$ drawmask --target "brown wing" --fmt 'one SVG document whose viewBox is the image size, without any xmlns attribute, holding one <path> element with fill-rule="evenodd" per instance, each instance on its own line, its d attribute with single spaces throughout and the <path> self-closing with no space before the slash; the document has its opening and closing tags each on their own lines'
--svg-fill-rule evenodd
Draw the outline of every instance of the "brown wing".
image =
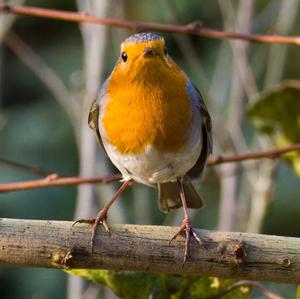
<svg viewBox="0 0 300 299">
<path fill-rule="evenodd" d="M 89 111 L 88 120 L 88 124 L 91 129 L 95 132 L 97 139 L 99 143 L 106 153 L 103 143 L 100 133 L 99 126 L 99 117 L 101 105 L 105 100 L 106 96 L 107 79 L 103 84 L 101 88 L 91 106 Z"/>
<path fill-rule="evenodd" d="M 100 109 L 97 98 L 96 100 L 94 100 L 89 111 L 88 120 L 88 124 L 91 129 L 95 132 L 97 139 L 99 143 L 102 147 L 104 149 L 103 143 L 102 140 L 99 129 L 99 111 Z"/>
<path fill-rule="evenodd" d="M 212 136 L 212 124 L 210 116 L 200 93 L 198 89 L 194 86 L 193 86 L 195 90 L 197 95 L 197 99 L 199 104 L 199 108 L 202 119 L 201 119 L 202 141 L 202 149 L 199 157 L 195 165 L 187 172 L 186 176 L 190 179 L 195 179 L 200 177 L 205 167 L 208 157 L 212 152 L 213 145 Z"/>
</svg>

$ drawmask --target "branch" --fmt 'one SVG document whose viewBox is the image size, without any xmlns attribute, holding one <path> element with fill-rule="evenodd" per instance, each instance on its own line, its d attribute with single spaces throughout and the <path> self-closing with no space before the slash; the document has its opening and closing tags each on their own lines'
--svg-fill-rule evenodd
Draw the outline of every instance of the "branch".
<svg viewBox="0 0 300 299">
<path fill-rule="evenodd" d="M 0 265 L 6 265 L 26 267 L 40 267 L 70 269 L 103 269 L 157 272 L 186 275 L 197 275 L 227 277 L 252 280 L 259 280 L 300 284 L 300 251 L 295 249 L 300 248 L 300 238 L 261 235 L 235 232 L 221 232 L 200 230 L 199 232 L 207 242 L 207 249 L 199 245 L 193 240 L 191 246 L 191 256 L 182 268 L 182 263 L 185 239 L 181 237 L 169 244 L 169 242 L 176 231 L 177 227 L 157 226 L 121 225 L 112 226 L 110 238 L 107 233 L 100 229 L 97 235 L 93 254 L 91 254 L 90 240 L 91 236 L 91 226 L 85 224 L 72 226 L 72 222 L 7 219 L 0 219 Z"/>
<path fill-rule="evenodd" d="M 17 162 L 6 159 L 0 158 L 0 164 L 3 164 L 8 166 L 14 168 L 27 172 L 29 172 L 36 175 L 47 176 L 54 173 L 53 171 L 50 171 L 42 168 L 38 166 L 33 165 L 29 165 L 22 163 Z"/>
<path fill-rule="evenodd" d="M 94 17 L 85 12 L 69 12 L 57 10 L 25 6 L 2 3 L 0 6 L 0 12 L 14 13 L 15 14 L 40 17 L 75 22 L 85 22 L 99 24 L 108 26 L 125 28 L 134 30 L 135 31 L 145 31 L 149 30 L 172 33 L 185 33 L 217 39 L 234 39 L 254 42 L 277 43 L 283 43 L 300 45 L 300 36 L 267 35 L 226 32 L 203 27 L 200 22 L 194 22 L 186 25 L 166 24 L 132 21 L 113 18 L 104 18 Z"/>
<path fill-rule="evenodd" d="M 210 158 L 207 164 L 209 166 L 214 166 L 220 164 L 226 163 L 239 162 L 249 160 L 253 160 L 265 158 L 269 158 L 273 159 L 278 157 L 289 152 L 296 151 L 300 150 L 300 143 L 296 144 L 295 144 L 285 147 L 279 148 L 275 148 L 270 150 L 253 153 L 243 154 L 224 157 L 222 156 L 214 156 Z"/>
<path fill-rule="evenodd" d="M 4 40 L 5 43 L 15 54 L 41 81 L 48 89 L 52 94 L 57 101 L 65 110 L 69 116 L 71 121 L 74 121 L 74 111 L 72 106 L 70 103 L 71 95 L 66 87 L 63 82 L 55 72 L 54 70 L 50 68 L 40 56 L 23 40 L 15 33 L 11 31 L 7 33 L 7 34 Z"/>
<path fill-rule="evenodd" d="M 110 183 L 115 182 L 122 179 L 122 176 L 119 174 L 103 177 L 89 177 L 85 178 L 77 177 L 60 177 L 56 174 L 52 174 L 42 179 L 13 183 L 4 184 L 0 184 L 0 193 L 5 192 L 17 191 L 42 188 L 51 187 L 67 186 L 71 185 L 90 184 L 94 184 L 101 183 L 106 184 Z"/>
<path fill-rule="evenodd" d="M 89 184 L 95 184 L 102 183 L 106 184 L 118 181 L 122 179 L 121 174 L 116 174 L 111 176 L 99 177 L 90 177 L 86 178 L 78 177 L 61 177 L 57 174 L 51 174 L 46 177 L 42 179 L 40 179 L 22 182 L 9 183 L 5 184 L 0 184 L 0 193 L 25 190 L 42 188 L 49 187 L 66 186 L 70 185 Z M 271 158 L 273 159 L 278 157 L 289 152 L 300 150 L 300 144 L 295 144 L 290 146 L 279 148 L 272 149 L 267 151 L 264 151 L 253 153 L 229 156 L 219 156 L 211 157 L 208 162 L 206 166 L 213 166 L 225 163 L 242 162 L 242 161 L 258 159 L 267 158 Z"/>
</svg>

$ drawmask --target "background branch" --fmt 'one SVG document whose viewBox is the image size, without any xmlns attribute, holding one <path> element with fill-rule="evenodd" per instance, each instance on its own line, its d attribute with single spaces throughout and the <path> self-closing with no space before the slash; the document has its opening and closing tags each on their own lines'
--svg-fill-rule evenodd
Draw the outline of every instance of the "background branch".
<svg viewBox="0 0 300 299">
<path fill-rule="evenodd" d="M 30 165 L 14 161 L 6 159 L 0 158 L 0 164 L 6 165 L 6 166 L 21 170 L 28 173 L 28 172 L 36 175 L 43 176 L 47 176 L 54 173 L 53 171 L 47 170 L 38 166 L 32 165 Z"/>
<path fill-rule="evenodd" d="M 49 187 L 55 187 L 71 185 L 92 184 L 101 183 L 106 184 L 120 180 L 122 178 L 120 174 L 110 176 L 102 177 L 88 177 L 84 178 L 78 177 L 59 177 L 55 174 L 52 174 L 42 179 L 27 181 L 15 183 L 1 184 L 0 187 L 0 193 L 3 192 L 19 191 L 24 190 L 35 189 Z"/>
<path fill-rule="evenodd" d="M 182 262 L 184 247 L 184 238 L 179 238 L 170 244 L 169 242 L 177 228 L 164 226 L 116 225 L 111 228 L 111 237 L 101 229 L 97 235 L 93 255 L 90 247 L 91 227 L 87 225 L 77 225 L 72 228 L 72 222 L 7 219 L 2 218 L 0 222 L 0 263 L 4 265 L 71 269 L 69 268 L 127 270 L 170 273 L 174 274 L 215 276 L 222 277 L 233 277 L 245 279 L 292 283 L 300 284 L 300 252 L 294 249 L 300 247 L 300 238 L 261 235 L 233 232 L 199 231 L 207 243 L 208 250 L 192 241 L 191 248 L 191 256 L 183 268 Z"/>
<path fill-rule="evenodd" d="M 248 66 L 248 57 L 247 53 L 249 46 L 249 42 L 243 42 L 230 40 L 229 43 L 231 50 L 229 55 L 232 65 L 231 69 L 232 79 L 229 85 L 228 93 L 227 112 L 224 116 L 224 121 L 220 126 L 227 128 L 227 138 L 223 138 L 223 148 L 224 152 L 236 151 L 234 152 L 249 151 L 246 146 L 245 137 L 242 131 L 243 123 L 243 119 L 246 101 L 245 103 L 246 86 L 252 87 L 254 84 L 249 75 Z M 220 182 L 220 202 L 218 230 L 229 231 L 233 230 L 236 222 L 239 184 L 240 176 L 236 175 L 228 176 L 223 174 L 229 171 L 233 172 L 237 172 L 238 168 L 237 164 L 226 164 L 221 166 L 219 170 Z M 240 1 L 236 9 L 236 14 L 233 8 L 232 1 L 223 2 L 219 0 L 218 2 L 223 19 L 224 27 L 227 31 L 236 29 L 240 32 L 247 32 L 251 31 L 251 25 L 254 7 L 254 3 L 252 0 L 248 1 Z M 223 131 L 220 127 L 216 130 Z M 227 100 L 223 99 L 223 103 Z M 247 84 L 244 83 L 246 80 Z"/>
<path fill-rule="evenodd" d="M 300 150 L 300 144 L 295 144 L 285 147 L 272 149 L 270 150 L 253 153 L 244 154 L 222 157 L 224 156 L 212 156 L 209 160 L 207 164 L 207 166 L 212 166 L 224 163 L 240 162 L 242 161 L 259 159 L 266 158 L 275 158 L 279 157 L 279 156 L 292 151 Z"/>
<path fill-rule="evenodd" d="M 30 46 L 26 44 L 24 40 L 19 36 L 11 30 L 5 36 L 4 42 L 29 69 L 41 80 L 61 106 L 64 108 L 70 118 L 71 121 L 73 121 L 73 116 L 74 112 L 72 108 L 71 101 L 71 96 L 68 90 L 61 79 L 57 75 L 44 61 Z"/>
<path fill-rule="evenodd" d="M 87 125 L 87 116 L 92 102 L 100 88 L 103 80 L 102 75 L 105 63 L 105 51 L 107 43 L 107 32 L 108 28 L 86 23 L 79 23 L 80 27 L 83 44 L 83 54 L 85 81 L 84 93 L 78 100 L 79 104 L 79 108 L 77 112 L 78 127 L 77 132 L 77 141 L 79 152 L 79 176 L 83 177 L 96 175 L 96 163 L 97 146 L 96 139 L 93 133 Z M 89 218 L 93 215 L 94 211 L 98 209 L 98 202 L 95 193 L 95 186 L 90 184 L 86 185 L 78 185 L 76 205 L 74 216 L 75 219 Z M 78 11 L 83 10 L 89 13 L 93 12 L 98 17 L 105 17 L 109 8 L 109 1 L 105 0 L 101 1 L 94 0 L 77 0 Z M 68 276 L 68 299 L 81 299 L 87 282 L 77 277 Z M 97 167 L 101 167 L 102 173 L 106 173 L 106 161 L 102 152 L 102 160 Z M 106 197 L 100 194 L 99 198 Z"/>
<path fill-rule="evenodd" d="M 99 177 L 60 177 L 56 174 L 50 174 L 50 175 L 42 179 L 33 180 L 29 181 L 3 184 L 0 184 L 0 192 L 6 192 L 26 190 L 39 188 L 52 187 L 72 185 L 91 184 L 95 184 L 99 183 L 106 184 L 118 181 L 123 177 L 119 174 L 109 176 Z M 254 153 L 245 154 L 229 156 L 221 156 L 211 157 L 208 162 L 206 166 L 213 166 L 224 163 L 240 162 L 248 160 L 260 159 L 265 158 L 276 158 L 282 155 L 293 151 L 300 150 L 300 144 L 296 144 L 281 148 L 277 148 L 265 151 Z"/>
<path fill-rule="evenodd" d="M 185 33 L 208 37 L 218 39 L 231 39 L 244 40 L 254 42 L 277 43 L 284 43 L 300 45 L 300 36 L 295 36 L 266 35 L 228 32 L 226 32 L 208 28 L 202 27 L 201 23 L 197 22 L 184 25 L 168 24 L 163 24 L 125 20 L 112 18 L 104 18 L 94 17 L 85 12 L 81 12 L 77 13 L 73 12 L 67 12 L 58 10 L 16 5 L 12 5 L 5 3 L 0 5 L 0 12 L 12 13 L 16 14 L 41 17 L 74 22 L 85 22 L 98 24 L 115 27 L 120 27 L 140 31 L 149 30 L 172 33 Z"/>
</svg>

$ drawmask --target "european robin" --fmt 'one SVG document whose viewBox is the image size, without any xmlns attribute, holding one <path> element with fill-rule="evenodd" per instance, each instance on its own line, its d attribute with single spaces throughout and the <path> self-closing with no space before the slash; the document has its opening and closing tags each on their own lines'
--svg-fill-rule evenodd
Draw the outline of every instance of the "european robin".
<svg viewBox="0 0 300 299">
<path fill-rule="evenodd" d="M 134 181 L 151 186 L 158 186 L 158 205 L 160 210 L 164 212 L 183 206 L 184 217 L 180 228 L 171 241 L 184 231 L 186 236 L 185 243 L 184 264 L 189 253 L 189 241 L 191 236 L 195 238 L 198 243 L 203 243 L 201 237 L 197 235 L 191 224 L 188 208 L 199 208 L 203 207 L 203 202 L 190 181 L 200 177 L 206 164 L 207 159 L 212 151 L 211 119 L 199 91 L 187 76 L 171 58 L 167 50 L 163 37 L 154 33 L 139 33 L 129 37 L 121 44 L 120 56 L 111 74 L 104 83 L 97 97 L 90 110 L 89 119 L 89 126 L 96 131 L 98 139 L 112 162 L 120 171 L 123 177 L 123 183 L 107 206 L 100 210 L 95 219 L 81 219 L 74 223 L 93 223 L 92 238 L 92 249 L 95 238 L 97 228 L 101 223 L 108 232 L 109 228 L 107 221 L 107 211 L 125 189 Z"/>
</svg>

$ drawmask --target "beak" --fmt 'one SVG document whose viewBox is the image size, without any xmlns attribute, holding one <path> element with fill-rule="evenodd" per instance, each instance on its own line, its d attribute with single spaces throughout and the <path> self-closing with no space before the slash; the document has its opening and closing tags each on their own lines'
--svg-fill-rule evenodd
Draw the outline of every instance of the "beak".
<svg viewBox="0 0 300 299">
<path fill-rule="evenodd" d="M 151 48 L 147 47 L 149 48 L 145 48 L 144 51 L 143 56 L 146 57 L 151 57 L 155 55 L 155 51 Z"/>
</svg>

